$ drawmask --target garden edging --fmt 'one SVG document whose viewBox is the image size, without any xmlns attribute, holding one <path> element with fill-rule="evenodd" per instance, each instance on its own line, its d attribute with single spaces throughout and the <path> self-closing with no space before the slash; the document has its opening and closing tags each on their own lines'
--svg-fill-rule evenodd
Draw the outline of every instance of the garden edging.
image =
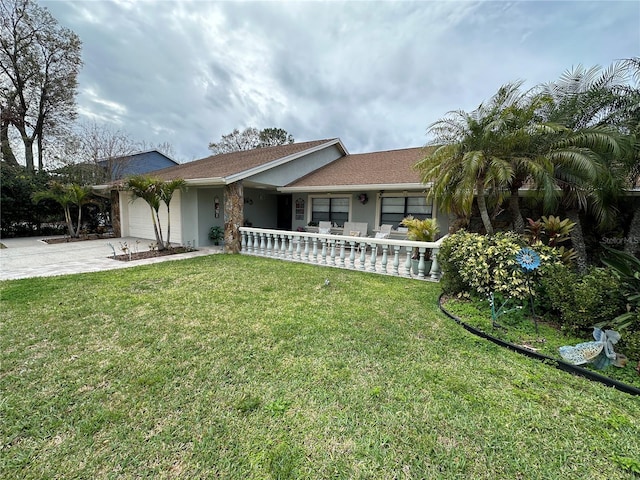
<svg viewBox="0 0 640 480">
<path fill-rule="evenodd" d="M 640 395 L 640 389 L 625 383 L 617 381 L 593 371 L 574 365 L 568 363 L 562 360 L 544 355 L 500 339 L 493 336 L 466 323 L 456 316 L 445 309 L 442 303 L 444 294 L 440 294 L 438 301 L 439 309 L 446 315 L 471 333 L 488 340 L 498 345 L 543 362 L 552 365 L 561 370 L 577 375 L 582 376 L 590 380 L 599 382 L 605 385 L 633 395 Z"/>
</svg>

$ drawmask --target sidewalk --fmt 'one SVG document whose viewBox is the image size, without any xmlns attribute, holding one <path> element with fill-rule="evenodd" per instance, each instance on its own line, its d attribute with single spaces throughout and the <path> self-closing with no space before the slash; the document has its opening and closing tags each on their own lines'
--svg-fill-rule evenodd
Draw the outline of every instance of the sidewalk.
<svg viewBox="0 0 640 480">
<path fill-rule="evenodd" d="M 111 243 L 116 249 L 116 254 L 122 254 L 118 246 L 126 241 L 128 245 L 136 245 L 136 241 L 140 241 L 141 251 L 148 250 L 147 246 L 151 241 L 131 237 L 121 238 L 112 238 L 54 244 L 48 244 L 41 240 L 45 237 L 32 237 L 28 238 L 13 238 L 0 240 L 6 248 L 0 249 L 0 280 L 8 280 L 35 277 L 41 277 L 126 268 L 135 266 L 213 254 L 222 252 L 221 247 L 202 247 L 195 251 L 186 253 L 125 262 L 112 259 L 113 249 L 107 244 Z"/>
</svg>

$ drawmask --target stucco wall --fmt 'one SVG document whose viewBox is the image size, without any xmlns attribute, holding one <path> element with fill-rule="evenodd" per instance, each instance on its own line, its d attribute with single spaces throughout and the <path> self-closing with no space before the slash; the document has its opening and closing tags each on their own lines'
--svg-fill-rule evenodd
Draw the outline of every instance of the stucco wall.
<svg viewBox="0 0 640 480">
<path fill-rule="evenodd" d="M 262 228 L 276 228 L 277 222 L 277 195 L 264 190 L 258 189 L 244 188 L 244 215 L 245 221 L 249 221 L 253 227 Z"/>
<path fill-rule="evenodd" d="M 208 238 L 209 230 L 214 226 L 218 226 L 223 229 L 224 227 L 224 211 L 223 207 L 224 201 L 224 192 L 223 188 L 199 188 L 197 191 L 197 222 L 198 226 L 197 241 L 197 246 L 213 245 L 213 241 Z M 219 217 L 215 218 L 215 200 L 217 196 L 220 206 Z"/>
<path fill-rule="evenodd" d="M 332 146 L 310 154 L 264 172 L 250 177 L 247 180 L 254 182 L 277 186 L 284 186 L 301 177 L 341 157 L 342 153 L 337 146 Z"/>
</svg>

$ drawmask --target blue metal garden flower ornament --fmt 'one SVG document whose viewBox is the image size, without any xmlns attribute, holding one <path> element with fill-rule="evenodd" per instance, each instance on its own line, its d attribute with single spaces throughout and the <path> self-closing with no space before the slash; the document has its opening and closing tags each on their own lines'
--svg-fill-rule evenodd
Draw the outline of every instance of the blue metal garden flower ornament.
<svg viewBox="0 0 640 480">
<path fill-rule="evenodd" d="M 534 322 L 536 333 L 538 333 L 538 325 L 537 318 L 535 314 L 533 296 L 533 292 L 531 288 L 531 278 L 532 272 L 539 268 L 541 261 L 539 254 L 530 248 L 528 247 L 523 247 L 516 255 L 516 261 L 524 271 L 526 284 L 529 291 L 529 299 L 531 311 L 531 315 Z"/>
<path fill-rule="evenodd" d="M 536 252 L 530 248 L 526 247 L 520 250 L 516 255 L 516 260 L 521 267 L 526 271 L 532 271 L 537 269 L 540 265 L 541 261 L 540 257 L 537 252 Z"/>
</svg>

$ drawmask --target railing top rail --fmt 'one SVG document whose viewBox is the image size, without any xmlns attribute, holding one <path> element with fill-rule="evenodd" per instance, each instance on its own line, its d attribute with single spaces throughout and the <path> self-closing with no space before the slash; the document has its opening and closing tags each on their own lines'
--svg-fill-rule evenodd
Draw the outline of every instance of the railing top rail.
<svg viewBox="0 0 640 480">
<path fill-rule="evenodd" d="M 405 240 L 392 239 L 388 238 L 360 237 L 346 235 L 328 234 L 324 234 L 309 232 L 292 231 L 251 227 L 240 227 L 240 232 L 255 233 L 261 233 L 273 235 L 288 235 L 296 237 L 325 238 L 335 240 L 355 241 L 361 243 L 366 243 L 372 245 L 396 245 L 409 247 L 436 248 L 440 248 L 441 242 L 449 235 L 446 235 L 434 242 L 428 242 Z"/>
</svg>

